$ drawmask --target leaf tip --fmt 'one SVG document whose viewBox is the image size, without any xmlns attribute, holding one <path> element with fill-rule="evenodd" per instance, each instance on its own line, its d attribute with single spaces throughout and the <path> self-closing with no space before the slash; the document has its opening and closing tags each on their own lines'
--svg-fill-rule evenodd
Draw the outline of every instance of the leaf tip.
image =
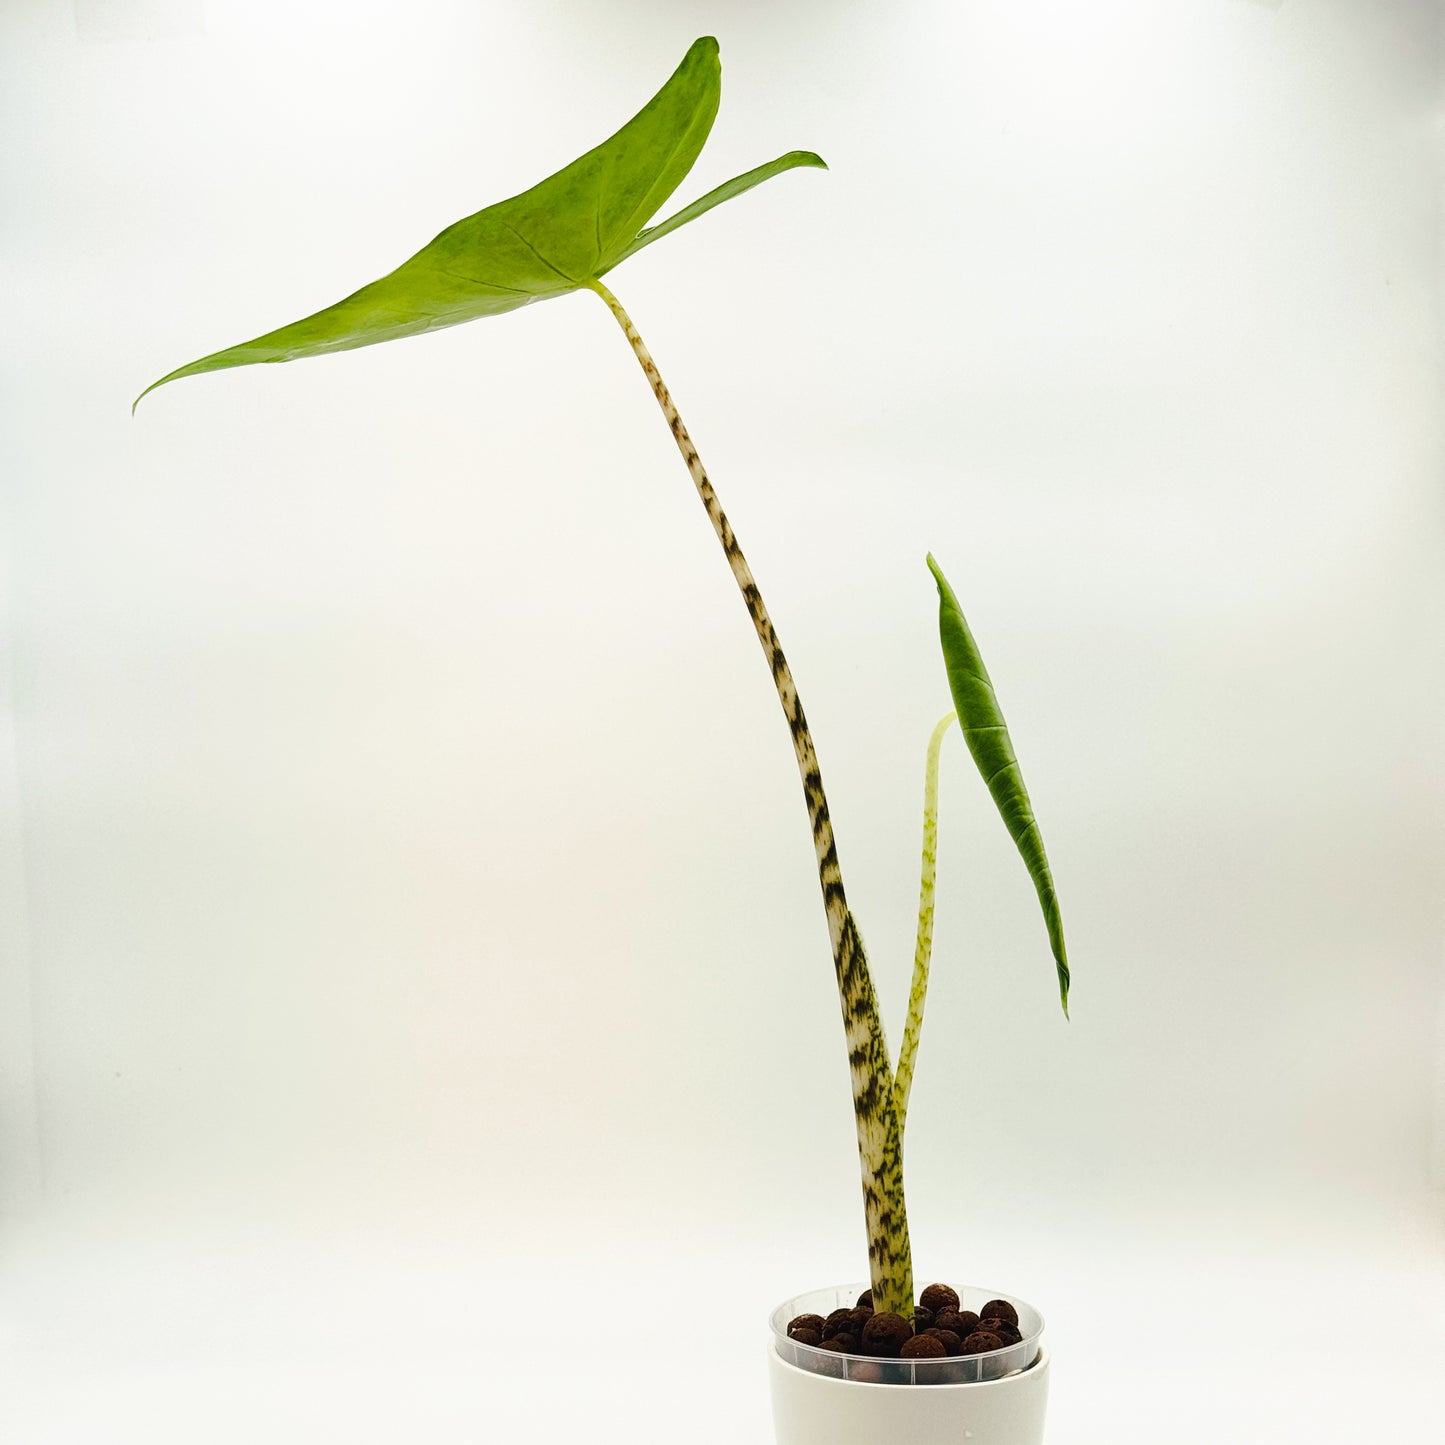
<svg viewBox="0 0 1445 1445">
<path fill-rule="evenodd" d="M 140 402 L 153 391 L 185 374 L 189 374 L 195 363 L 168 373 L 150 384 L 137 396 L 132 404 L 131 412 L 134 417 Z"/>
<path fill-rule="evenodd" d="M 931 552 L 926 555 L 926 562 L 938 588 L 941 600 L 946 601 L 952 597 L 951 589 L 941 568 Z"/>
<path fill-rule="evenodd" d="M 1070 1019 L 1069 1008 L 1069 997 L 1072 980 L 1062 922 L 1058 908 L 1057 899 L 1049 883 L 1049 901 L 1046 907 L 1047 927 L 1050 940 L 1050 948 L 1055 965 L 1061 1005 L 1066 1020 Z"/>
<path fill-rule="evenodd" d="M 131 412 L 133 418 L 141 401 L 154 390 L 164 383 L 165 377 L 152 383 L 143 390 L 135 399 L 132 404 Z"/>
</svg>

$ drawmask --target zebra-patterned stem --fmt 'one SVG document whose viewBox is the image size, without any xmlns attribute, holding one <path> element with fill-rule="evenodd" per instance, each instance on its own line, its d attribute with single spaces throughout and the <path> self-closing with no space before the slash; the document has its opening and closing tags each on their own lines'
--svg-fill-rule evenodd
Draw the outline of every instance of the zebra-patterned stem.
<svg viewBox="0 0 1445 1445">
<path fill-rule="evenodd" d="M 594 281 L 587 283 L 606 304 L 626 336 L 650 384 L 706 510 L 743 597 L 765 655 L 791 733 L 810 820 L 849 1053 L 875 1309 L 891 1310 L 911 1318 L 913 1307 L 911 1259 L 903 1190 L 901 1140 L 890 1059 L 863 942 L 847 903 L 817 757 L 792 674 L 752 574 L 689 435 L 654 362 L 626 311 L 603 283 Z"/>
<path fill-rule="evenodd" d="M 900 1135 L 905 1131 L 908 1104 L 926 1001 L 932 945 L 937 853 L 939 759 L 944 736 L 957 715 L 951 712 L 936 724 L 929 742 L 926 761 L 921 873 L 915 955 L 906 1022 L 894 1085 L 895 1109 Z"/>
</svg>

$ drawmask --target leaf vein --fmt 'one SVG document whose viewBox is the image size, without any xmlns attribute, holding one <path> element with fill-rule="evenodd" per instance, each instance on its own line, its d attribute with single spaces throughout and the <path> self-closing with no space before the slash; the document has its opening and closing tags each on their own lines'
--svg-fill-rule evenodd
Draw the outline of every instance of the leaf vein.
<svg viewBox="0 0 1445 1445">
<path fill-rule="evenodd" d="M 1017 770 L 1019 766 L 1016 759 L 1006 764 L 997 770 L 985 780 L 985 786 L 991 789 L 995 781 L 1010 770 Z"/>
<path fill-rule="evenodd" d="M 690 136 L 697 117 L 696 112 L 677 137 L 668 153 L 666 161 L 656 169 L 654 180 L 642 197 L 628 214 L 626 231 L 631 231 L 634 240 L 642 223 L 651 218 L 667 199 L 666 195 L 658 199 L 639 223 L 636 218 L 639 212 L 646 206 L 656 186 L 657 178 L 664 177 L 684 143 Z M 684 177 L 679 177 L 672 190 L 679 184 Z"/>
<path fill-rule="evenodd" d="M 528 238 L 504 217 L 499 215 L 496 219 L 516 236 L 535 258 L 555 274 L 564 280 L 575 286 L 582 284 L 576 279 L 563 271 L 542 254 Z"/>
<path fill-rule="evenodd" d="M 987 689 L 996 696 L 996 692 L 991 681 L 986 675 L 982 675 L 967 669 L 960 668 L 956 669 L 966 677 L 971 679 Z"/>
<path fill-rule="evenodd" d="M 478 277 L 469 275 L 443 267 L 434 267 L 437 274 L 443 275 L 475 285 L 481 286 L 498 292 L 515 295 L 530 296 L 537 294 L 520 288 L 510 287 Z"/>
</svg>

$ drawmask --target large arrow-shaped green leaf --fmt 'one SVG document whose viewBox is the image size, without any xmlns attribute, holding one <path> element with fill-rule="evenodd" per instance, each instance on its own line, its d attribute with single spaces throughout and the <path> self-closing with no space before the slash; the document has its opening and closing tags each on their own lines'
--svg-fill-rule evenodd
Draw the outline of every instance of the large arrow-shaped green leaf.
<svg viewBox="0 0 1445 1445">
<path fill-rule="evenodd" d="M 952 697 L 966 742 L 999 812 L 1029 872 L 1042 908 L 1055 963 L 1062 1004 L 1067 1015 L 1070 975 L 1056 891 L 1037 822 L 995 691 L 974 639 L 951 587 L 931 554 L 926 560 L 937 584 L 940 600 L 940 636 Z"/>
<path fill-rule="evenodd" d="M 250 364 L 282 362 L 379 343 L 501 313 L 590 284 L 637 250 L 778 173 L 800 166 L 824 166 L 811 152 L 795 151 L 724 184 L 657 227 L 642 229 L 690 171 L 710 132 L 720 99 L 720 65 L 716 40 L 706 36 L 693 44 L 672 77 L 643 109 L 608 140 L 527 191 L 454 223 L 396 270 L 324 310 L 252 340 L 200 358 L 165 375 L 146 391 L 181 377 Z"/>
</svg>

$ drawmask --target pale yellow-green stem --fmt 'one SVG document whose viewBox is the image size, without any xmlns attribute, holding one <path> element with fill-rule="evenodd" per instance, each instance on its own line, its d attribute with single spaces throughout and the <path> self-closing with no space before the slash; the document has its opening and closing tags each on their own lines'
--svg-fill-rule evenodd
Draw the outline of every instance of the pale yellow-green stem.
<svg viewBox="0 0 1445 1445">
<path fill-rule="evenodd" d="M 900 1135 L 904 1130 L 927 993 L 932 942 L 935 892 L 938 819 L 938 785 L 940 752 L 944 737 L 957 715 L 951 712 L 936 724 L 929 742 L 926 761 L 921 874 L 915 955 L 906 1022 L 894 1084 L 894 1104 Z"/>
</svg>

